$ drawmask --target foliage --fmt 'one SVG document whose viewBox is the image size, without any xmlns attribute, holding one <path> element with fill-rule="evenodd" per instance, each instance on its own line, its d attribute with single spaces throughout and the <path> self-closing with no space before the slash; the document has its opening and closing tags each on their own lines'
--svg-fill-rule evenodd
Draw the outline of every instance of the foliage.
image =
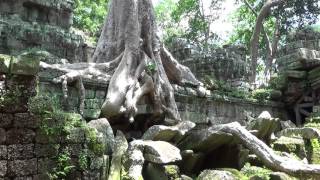
<svg viewBox="0 0 320 180">
<path fill-rule="evenodd" d="M 61 138 L 67 140 L 71 138 L 69 136 L 73 129 L 80 128 L 84 133 L 86 137 L 86 142 L 90 151 L 91 151 L 96 155 L 102 155 L 105 149 L 104 144 L 98 141 L 97 133 L 95 129 L 88 127 L 86 123 L 79 114 L 71 113 L 66 112 L 61 109 L 61 104 L 58 96 L 39 95 L 29 99 L 28 106 L 30 112 L 38 116 L 41 120 L 40 129 L 45 136 L 49 139 L 49 143 L 53 145 L 56 143 L 58 138 Z M 64 147 L 57 147 L 59 151 L 58 155 L 55 159 L 57 165 L 49 174 L 52 179 L 64 179 L 73 168 L 70 163 L 70 153 L 67 145 Z M 81 169 L 84 170 L 88 168 L 88 164 L 87 151 L 83 150 L 79 157 L 79 164 Z"/>
<path fill-rule="evenodd" d="M 210 26 L 213 21 L 217 19 L 218 15 L 216 10 L 220 9 L 222 0 L 212 0 L 208 1 L 200 0 L 164 0 L 155 8 L 156 10 L 157 19 L 161 29 L 164 31 L 163 35 L 164 41 L 167 46 L 172 47 L 176 39 L 185 39 L 188 43 L 193 45 L 197 47 L 202 50 L 206 50 L 211 46 L 216 46 L 216 42 L 219 37 L 210 30 Z M 204 7 L 209 5 L 211 7 Z"/>
<path fill-rule="evenodd" d="M 257 102 L 263 102 L 269 99 L 270 99 L 271 93 L 272 90 L 270 89 L 257 89 L 252 92 L 252 97 L 257 100 L 259 101 Z"/>
<path fill-rule="evenodd" d="M 86 150 L 82 150 L 84 151 L 80 151 L 82 152 L 80 153 L 78 162 L 79 162 L 80 169 L 85 170 L 88 168 L 88 152 Z"/>
<path fill-rule="evenodd" d="M 88 33 L 92 36 L 98 36 L 99 32 L 100 28 L 101 29 L 104 22 L 105 17 L 107 13 L 107 8 L 108 0 L 75 0 L 75 4 L 74 17 L 73 19 L 75 27 L 80 29 Z"/>
<path fill-rule="evenodd" d="M 167 46 L 169 46 L 173 43 L 175 39 L 180 38 L 183 33 L 183 28 L 180 26 L 175 22 L 173 20 L 171 16 L 172 12 L 176 9 L 177 5 L 177 0 L 163 0 L 156 6 L 155 7 L 155 13 L 157 21 L 158 26 L 161 31 L 162 38 L 164 42 Z"/>
<path fill-rule="evenodd" d="M 240 170 L 229 168 L 221 168 L 217 170 L 219 170 L 226 171 L 232 173 L 237 179 L 242 180 L 247 180 L 248 178 L 239 171 Z"/>
<path fill-rule="evenodd" d="M 67 176 L 75 166 L 74 167 L 71 163 L 71 160 L 70 153 L 68 149 L 64 149 L 61 153 L 60 152 L 56 159 L 57 165 L 52 170 L 49 174 L 50 179 L 54 180 L 65 179 Z"/>
<path fill-rule="evenodd" d="M 12 89 L 8 91 L 4 91 L 2 92 L 1 90 L 0 95 L 1 95 L 0 98 L 0 107 L 12 106 L 13 105 L 19 103 L 19 97 L 21 97 L 22 93 L 17 87 L 16 89 Z"/>
<path fill-rule="evenodd" d="M 103 154 L 105 147 L 106 146 L 102 143 L 98 141 L 97 133 L 95 129 L 85 126 L 84 128 L 86 137 L 87 137 L 88 142 L 88 146 L 89 148 L 94 154 L 99 156 Z"/>
<path fill-rule="evenodd" d="M 283 74 L 278 74 L 280 75 L 274 74 L 271 78 L 269 82 L 269 86 L 271 89 L 280 90 L 284 89 L 287 84 L 287 77 Z"/>
<path fill-rule="evenodd" d="M 241 170 L 242 173 L 250 179 L 253 176 L 257 176 L 264 180 L 268 180 L 269 179 L 269 175 L 272 171 L 268 169 L 254 166 L 251 166 L 250 163 L 246 163 L 244 167 Z"/>
<path fill-rule="evenodd" d="M 149 62 L 146 66 L 146 71 L 150 74 L 154 74 L 156 70 L 156 68 L 157 68 L 155 63 Z"/>
</svg>

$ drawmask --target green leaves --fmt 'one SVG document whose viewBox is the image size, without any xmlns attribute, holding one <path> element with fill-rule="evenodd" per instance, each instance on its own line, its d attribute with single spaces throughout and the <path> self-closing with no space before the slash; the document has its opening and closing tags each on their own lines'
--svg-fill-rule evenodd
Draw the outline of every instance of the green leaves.
<svg viewBox="0 0 320 180">
<path fill-rule="evenodd" d="M 105 17 L 107 13 L 107 8 L 108 0 L 77 0 L 75 1 L 74 22 L 74 26 L 88 33 L 92 36 L 96 35 L 99 31 L 103 24 Z"/>
</svg>

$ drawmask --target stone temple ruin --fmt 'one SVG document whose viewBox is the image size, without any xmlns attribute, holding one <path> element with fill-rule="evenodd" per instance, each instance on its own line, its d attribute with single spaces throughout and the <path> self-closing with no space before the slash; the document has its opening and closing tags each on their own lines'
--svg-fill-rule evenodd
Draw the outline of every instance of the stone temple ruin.
<svg viewBox="0 0 320 180">
<path fill-rule="evenodd" d="M 58 57 L 67 59 L 71 62 L 86 62 L 89 56 L 86 49 L 87 45 L 84 41 L 83 37 L 70 29 L 72 25 L 73 1 L 67 0 L 57 0 L 53 1 L 39 0 L 2 0 L 0 3 L 0 15 L 1 19 L 0 24 L 0 53 L 10 54 L 14 54 L 30 48 L 45 50 Z"/>
<path fill-rule="evenodd" d="M 95 179 L 100 180 L 140 179 L 153 180 L 178 179 L 187 180 L 198 177 L 198 179 L 246 179 L 242 174 L 254 171 L 249 179 L 259 179 L 261 174 L 271 179 L 294 179 L 283 173 L 262 169 L 262 161 L 230 134 L 218 132 L 212 125 L 224 124 L 236 121 L 247 128 L 254 135 L 265 142 L 280 154 L 308 163 L 320 163 L 319 131 L 315 128 L 319 127 L 319 82 L 318 74 L 320 70 L 320 34 L 314 32 L 298 31 L 287 40 L 287 45 L 280 51 L 277 63 L 279 69 L 275 91 L 281 94 L 272 100 L 260 101 L 220 96 L 212 92 L 203 97 L 198 96 L 194 88 L 174 85 L 175 97 L 181 117 L 184 121 L 174 126 L 166 126 L 155 123 L 144 123 L 153 109 L 144 101 L 140 102 L 136 124 L 117 124 L 104 119 L 99 119 L 100 108 L 105 98 L 109 82 L 93 79 L 83 79 L 85 90 L 83 115 L 79 114 L 81 102 L 78 84 L 69 85 L 68 98 L 64 98 L 61 84 L 54 83 L 53 79 L 61 75 L 60 71 L 47 69 L 40 65 L 40 61 L 50 64 L 70 62 L 87 62 L 91 52 L 83 37 L 71 29 L 73 2 L 56 0 L 1 0 L 0 5 L 0 162 L 0 179 Z M 200 80 L 210 76 L 228 82 L 236 87 L 247 83 L 250 75 L 250 70 L 242 47 L 230 46 L 214 49 L 211 55 L 203 57 L 195 50 L 178 45 L 173 52 L 181 63 L 189 67 Z M 305 127 L 299 129 L 295 124 Z"/>
</svg>

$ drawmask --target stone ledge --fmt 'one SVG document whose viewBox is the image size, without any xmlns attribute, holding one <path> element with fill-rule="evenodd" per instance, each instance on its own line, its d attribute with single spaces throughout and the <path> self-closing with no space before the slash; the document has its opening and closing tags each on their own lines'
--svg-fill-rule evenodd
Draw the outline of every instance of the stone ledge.
<svg viewBox="0 0 320 180">
<path fill-rule="evenodd" d="M 40 60 L 37 58 L 36 57 L 24 54 L 17 57 L 12 56 L 8 55 L 0 54 L 0 73 L 7 74 L 26 75 L 31 75 L 33 76 L 37 74 L 39 70 L 39 68 Z"/>
</svg>

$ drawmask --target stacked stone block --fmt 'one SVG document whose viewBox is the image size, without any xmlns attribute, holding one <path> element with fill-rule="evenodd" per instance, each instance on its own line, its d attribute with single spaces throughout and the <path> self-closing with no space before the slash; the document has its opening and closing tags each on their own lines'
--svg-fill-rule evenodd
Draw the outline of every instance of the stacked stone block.
<svg viewBox="0 0 320 180">
<path fill-rule="evenodd" d="M 87 62 L 91 50 L 87 49 L 87 45 L 82 34 L 70 28 L 72 26 L 73 10 L 73 1 L 71 0 L 64 1 L 64 0 L 17 0 L 13 1 L 5 0 L 0 2 L 0 53 L 9 54 L 17 54 L 27 49 L 34 48 L 48 51 L 58 57 L 67 59 L 71 62 Z"/>
<path fill-rule="evenodd" d="M 246 59 L 245 50 L 243 47 L 231 46 L 226 46 L 223 48 L 218 48 L 212 49 L 208 52 L 204 54 L 197 51 L 189 47 L 182 46 L 178 46 L 173 52 L 176 58 L 184 65 L 190 68 L 191 71 L 195 74 L 198 79 L 203 79 L 207 76 L 213 78 L 224 81 L 233 81 L 235 80 L 248 81 L 250 74 L 250 68 Z"/>
<path fill-rule="evenodd" d="M 109 160 L 108 156 L 103 154 L 97 154 L 89 148 L 90 139 L 86 133 L 87 131 L 83 128 L 72 128 L 68 136 L 62 136 L 51 137 L 43 131 L 42 125 L 44 120 L 41 116 L 35 115 L 30 112 L 28 103 L 31 97 L 35 96 L 38 82 L 37 74 L 39 69 L 39 62 L 37 59 L 12 57 L 8 55 L 0 55 L 0 138 L 0 179 L 21 179 L 40 180 L 49 179 L 48 174 L 52 172 L 57 166 L 57 158 L 63 147 L 67 147 L 70 153 L 71 163 L 74 166 L 65 179 L 106 179 Z M 84 169 L 79 165 L 82 152 L 86 152 L 87 167 Z M 98 138 L 98 142 L 102 143 L 102 140 Z"/>
</svg>

